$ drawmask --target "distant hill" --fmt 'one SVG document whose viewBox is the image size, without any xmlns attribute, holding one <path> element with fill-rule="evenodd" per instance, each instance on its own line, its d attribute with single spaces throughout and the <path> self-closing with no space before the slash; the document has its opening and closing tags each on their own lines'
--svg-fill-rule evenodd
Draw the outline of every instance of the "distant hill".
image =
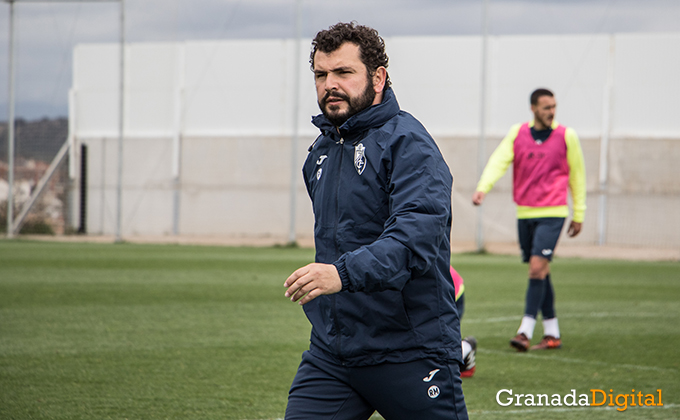
<svg viewBox="0 0 680 420">
<path fill-rule="evenodd" d="M 33 159 L 48 162 L 52 160 L 67 138 L 68 132 L 68 118 L 62 118 L 50 119 L 44 118 L 44 119 L 33 121 L 27 121 L 23 119 L 17 119 L 15 122 L 15 158 Z M 8 128 L 7 122 L 0 122 L 0 160 L 7 161 L 8 145 L 7 146 Z"/>
</svg>

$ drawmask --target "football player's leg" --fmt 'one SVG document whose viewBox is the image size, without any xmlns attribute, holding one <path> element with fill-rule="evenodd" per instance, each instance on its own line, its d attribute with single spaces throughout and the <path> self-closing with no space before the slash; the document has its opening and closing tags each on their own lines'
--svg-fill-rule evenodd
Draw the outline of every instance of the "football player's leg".
<svg viewBox="0 0 680 420">
<path fill-rule="evenodd" d="M 544 336 L 540 343 L 531 347 L 531 350 L 556 349 L 561 348 L 562 344 L 560 337 L 560 333 L 559 326 L 554 307 L 554 293 L 550 274 L 548 274 L 545 281 L 546 285 L 545 289 L 546 291 L 542 308 L 543 324 Z"/>
<path fill-rule="evenodd" d="M 536 260 L 533 254 L 535 236 L 538 223 L 537 219 L 518 219 L 518 235 L 523 262 L 529 263 L 529 279 L 525 297 L 525 310 L 515 337 L 510 340 L 510 345 L 520 351 L 524 351 L 528 350 L 535 326 L 537 312 L 540 305 L 540 299 L 543 295 L 543 284 L 542 279 L 532 278 L 532 266 L 535 265 Z"/>
<path fill-rule="evenodd" d="M 541 304 L 541 311 L 543 318 L 543 338 L 540 343 L 530 348 L 534 350 L 560 348 L 561 344 L 558 322 L 556 317 L 554 305 L 554 290 L 551 279 L 549 265 L 546 270 L 544 281 L 545 284 L 543 298 Z M 532 253 L 539 254 L 545 258 L 548 262 L 552 261 L 551 260 L 558 242 L 561 231 L 564 225 L 565 219 L 561 218 L 544 218 L 537 229 L 536 241 L 536 248 Z"/>
<path fill-rule="evenodd" d="M 544 320 L 551 319 L 556 317 L 554 305 L 554 292 L 550 273 L 548 273 L 545 279 L 545 283 L 543 303 L 541 309 L 542 316 Z"/>
<path fill-rule="evenodd" d="M 543 316 L 543 320 L 555 318 L 554 301 L 554 291 L 551 280 L 549 266 L 559 239 L 560 234 L 565 222 L 565 218 L 546 218 L 542 219 L 537 227 L 532 252 L 532 257 L 541 260 L 543 267 L 537 265 L 535 269 L 537 277 L 543 276 L 545 286 L 540 308 Z"/>
</svg>

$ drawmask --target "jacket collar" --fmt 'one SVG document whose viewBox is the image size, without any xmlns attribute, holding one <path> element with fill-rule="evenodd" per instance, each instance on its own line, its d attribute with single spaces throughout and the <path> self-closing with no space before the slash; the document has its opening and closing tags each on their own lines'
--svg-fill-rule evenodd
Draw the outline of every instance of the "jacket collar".
<svg viewBox="0 0 680 420">
<path fill-rule="evenodd" d="M 396 115 L 400 110 L 396 97 L 391 87 L 384 90 L 383 99 L 381 103 L 370 107 L 349 118 L 343 125 L 339 127 L 340 136 L 351 138 L 371 128 L 381 126 Z M 312 118 L 312 123 L 320 129 L 323 134 L 337 136 L 339 132 L 333 124 L 329 122 L 322 113 Z"/>
</svg>

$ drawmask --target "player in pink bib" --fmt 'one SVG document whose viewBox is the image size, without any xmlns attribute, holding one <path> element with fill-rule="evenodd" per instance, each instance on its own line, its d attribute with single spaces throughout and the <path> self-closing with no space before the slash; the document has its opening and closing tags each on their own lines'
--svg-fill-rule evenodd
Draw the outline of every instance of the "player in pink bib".
<svg viewBox="0 0 680 420">
<path fill-rule="evenodd" d="M 461 366 L 461 378 L 468 378 L 473 376 L 476 370 L 476 356 L 477 340 L 472 336 L 466 336 L 461 342 L 461 347 L 463 359 L 463 362 Z M 450 271 L 455 291 L 455 302 L 459 317 L 462 320 L 465 309 L 465 288 L 464 281 L 461 275 L 451 266 Z"/>
<path fill-rule="evenodd" d="M 554 120 L 556 105 L 553 93 L 546 89 L 537 89 L 531 95 L 530 100 L 534 121 L 513 126 L 491 156 L 483 172 L 472 199 L 474 205 L 481 205 L 486 195 L 512 164 L 513 168 L 513 198 L 517 206 L 518 234 L 523 261 L 529 264 L 529 282 L 526 294 L 524 315 L 516 335 L 509 343 L 519 351 L 561 348 L 562 343 L 554 305 L 554 290 L 552 286 L 549 266 L 565 221 L 569 214 L 567 195 L 571 191 L 573 206 L 573 215 L 567 231 L 570 238 L 578 235 L 581 230 L 586 206 L 585 166 L 582 151 L 578 137 L 573 129 L 560 125 Z M 540 344 L 530 346 L 539 309 L 543 318 L 544 335 Z"/>
</svg>

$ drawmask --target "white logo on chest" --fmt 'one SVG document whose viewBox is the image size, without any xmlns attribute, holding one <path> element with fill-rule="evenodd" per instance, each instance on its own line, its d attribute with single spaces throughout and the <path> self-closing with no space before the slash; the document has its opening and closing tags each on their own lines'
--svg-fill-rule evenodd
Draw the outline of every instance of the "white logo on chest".
<svg viewBox="0 0 680 420">
<path fill-rule="evenodd" d="M 354 165 L 359 175 L 362 174 L 366 166 L 365 147 L 360 143 L 355 146 Z"/>
</svg>

